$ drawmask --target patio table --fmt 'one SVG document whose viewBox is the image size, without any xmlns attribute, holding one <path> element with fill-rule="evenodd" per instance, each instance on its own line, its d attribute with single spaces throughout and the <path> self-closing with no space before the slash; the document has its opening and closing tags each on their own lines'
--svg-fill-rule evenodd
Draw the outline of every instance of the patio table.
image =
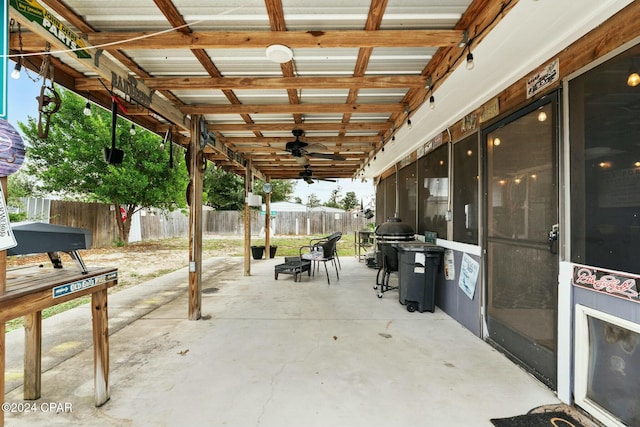
<svg viewBox="0 0 640 427">
<path fill-rule="evenodd" d="M 311 271 L 310 267 L 311 265 L 310 261 L 306 260 L 302 260 L 298 257 L 285 257 L 285 262 L 281 264 L 275 265 L 275 280 L 277 280 L 280 273 L 287 274 L 292 274 L 294 277 L 294 282 L 300 281 L 300 277 L 302 273 L 306 271 L 310 277 Z"/>
</svg>

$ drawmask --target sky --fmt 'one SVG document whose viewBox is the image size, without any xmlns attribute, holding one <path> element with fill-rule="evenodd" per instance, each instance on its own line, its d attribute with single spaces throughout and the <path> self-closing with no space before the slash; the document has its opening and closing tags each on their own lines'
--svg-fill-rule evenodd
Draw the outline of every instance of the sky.
<svg viewBox="0 0 640 427">
<path fill-rule="evenodd" d="M 16 80 L 9 77 L 7 90 L 8 96 L 7 110 L 8 114 L 8 121 L 19 131 L 18 122 L 26 122 L 28 116 L 38 118 L 38 102 L 36 98 L 40 92 L 42 81 L 33 82 L 32 78 L 36 77 L 35 73 L 31 72 L 27 75 L 23 69 L 20 78 Z M 338 189 L 342 198 L 349 191 L 355 192 L 357 200 L 362 200 L 364 205 L 372 207 L 375 193 L 371 178 L 364 184 L 360 180 L 340 179 L 336 183 L 323 181 L 318 181 L 313 184 L 308 184 L 301 180 L 297 180 L 293 197 L 300 197 L 303 203 L 306 203 L 310 194 L 315 194 L 322 203 L 327 202 L 333 190 Z M 9 73 L 14 69 L 14 63 L 10 61 L 7 69 Z"/>
</svg>

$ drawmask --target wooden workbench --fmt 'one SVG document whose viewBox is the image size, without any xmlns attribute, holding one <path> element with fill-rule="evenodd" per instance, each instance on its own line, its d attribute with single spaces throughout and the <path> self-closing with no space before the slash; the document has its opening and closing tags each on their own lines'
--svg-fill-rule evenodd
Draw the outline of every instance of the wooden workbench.
<svg viewBox="0 0 640 427">
<path fill-rule="evenodd" d="M 25 342 L 24 399 L 29 400 L 39 399 L 41 395 L 41 352 L 42 330 L 42 310 L 49 307 L 87 295 L 91 294 L 94 354 L 94 369 L 95 403 L 97 407 L 109 400 L 108 376 L 109 372 L 108 321 L 107 300 L 107 289 L 117 284 L 118 273 L 116 268 L 88 268 L 86 275 L 76 268 L 54 268 L 50 266 L 34 266 L 18 268 L 6 271 L 6 290 L 0 293 L 0 324 L 18 317 L 24 317 Z M 0 339 L 0 403 L 4 403 L 5 341 L 4 327 Z M 0 412 L 0 426 L 4 425 L 4 414 Z"/>
</svg>

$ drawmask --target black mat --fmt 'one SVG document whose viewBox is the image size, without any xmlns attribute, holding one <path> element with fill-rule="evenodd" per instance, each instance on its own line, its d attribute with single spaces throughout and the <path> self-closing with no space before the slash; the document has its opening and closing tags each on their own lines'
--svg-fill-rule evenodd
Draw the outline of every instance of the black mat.
<svg viewBox="0 0 640 427">
<path fill-rule="evenodd" d="M 498 419 L 491 419 L 491 422 L 497 427 L 583 427 L 585 426 L 569 415 L 563 412 L 545 412 L 543 413 L 530 413 L 530 414 Z"/>
</svg>

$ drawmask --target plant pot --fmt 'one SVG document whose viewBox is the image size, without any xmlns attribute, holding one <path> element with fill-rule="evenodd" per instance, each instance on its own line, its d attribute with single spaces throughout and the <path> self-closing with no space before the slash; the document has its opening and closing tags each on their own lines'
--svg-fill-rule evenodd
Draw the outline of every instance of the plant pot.
<svg viewBox="0 0 640 427">
<path fill-rule="evenodd" d="M 265 246 L 251 246 L 251 248 L 253 259 L 258 260 L 263 258 L 265 249 Z"/>
<path fill-rule="evenodd" d="M 276 254 L 277 248 L 279 247 L 271 245 L 273 246 L 270 246 L 269 258 L 274 258 Z"/>
</svg>

